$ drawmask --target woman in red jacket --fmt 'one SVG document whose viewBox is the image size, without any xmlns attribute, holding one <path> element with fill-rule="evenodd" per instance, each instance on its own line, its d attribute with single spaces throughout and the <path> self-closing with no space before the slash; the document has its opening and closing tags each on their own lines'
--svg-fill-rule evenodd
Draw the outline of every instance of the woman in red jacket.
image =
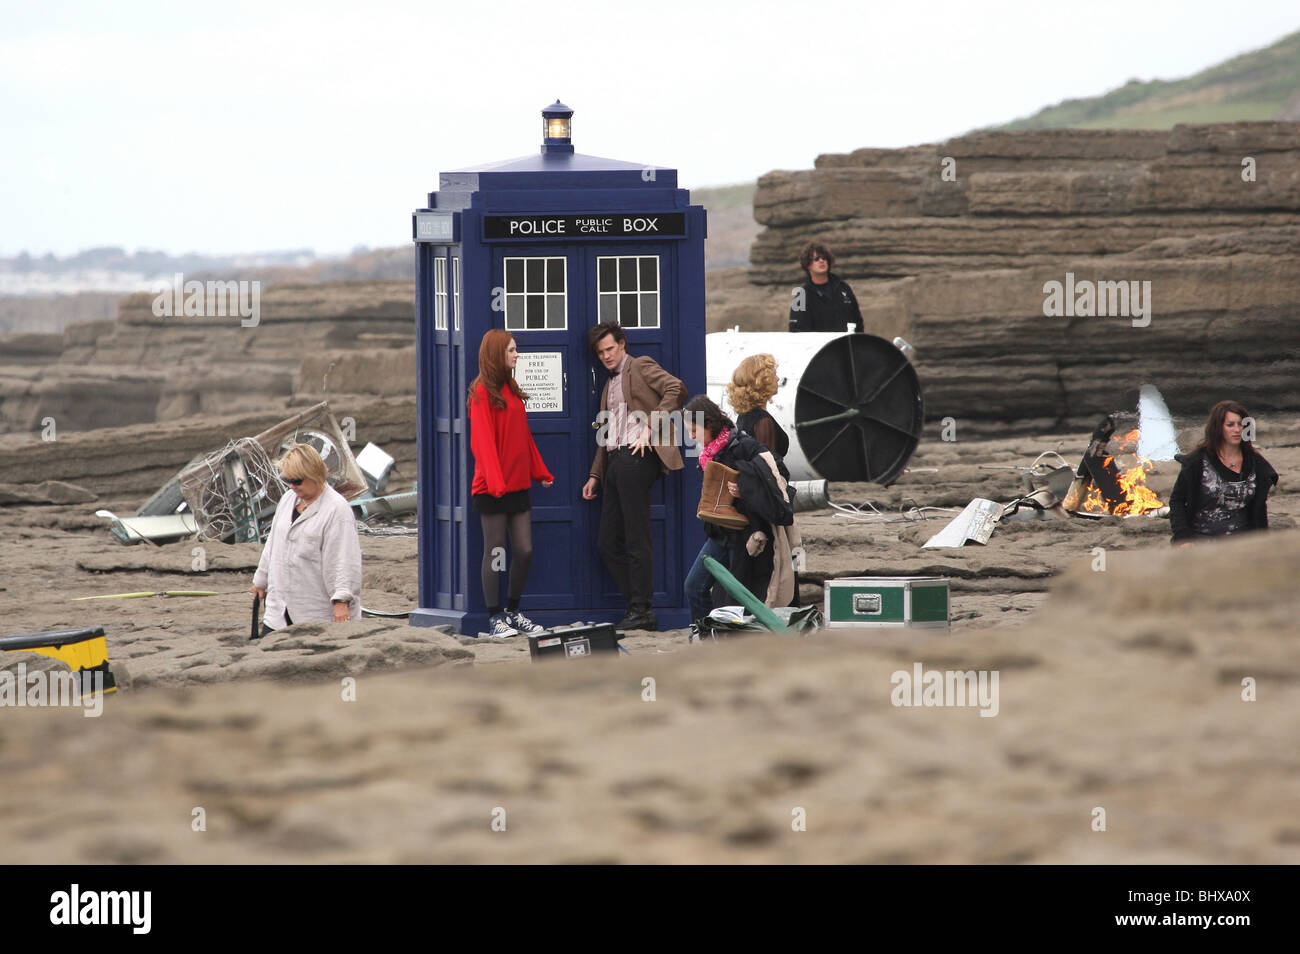
<svg viewBox="0 0 1300 954">
<path fill-rule="evenodd" d="M 544 629 L 519 612 L 520 599 L 530 567 L 532 551 L 529 489 L 534 478 L 548 489 L 554 482 L 531 435 L 523 402 L 528 398 L 512 376 L 519 355 L 512 334 L 495 328 L 486 333 L 479 349 L 479 374 L 469 387 L 468 402 L 471 450 L 476 461 L 471 491 L 474 508 L 480 514 L 484 542 L 481 575 L 484 597 L 490 611 L 490 635 L 498 637 L 539 632 Z M 499 572 L 505 564 L 507 528 L 512 546 L 506 607 L 503 612 L 499 594 Z"/>
</svg>

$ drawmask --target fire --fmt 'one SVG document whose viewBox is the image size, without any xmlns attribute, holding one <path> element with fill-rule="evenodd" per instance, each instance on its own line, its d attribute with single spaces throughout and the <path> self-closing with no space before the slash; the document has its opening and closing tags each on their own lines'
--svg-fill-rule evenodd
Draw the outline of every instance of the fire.
<svg viewBox="0 0 1300 954">
<path fill-rule="evenodd" d="M 1118 481 L 1125 492 L 1127 500 L 1117 505 L 1113 513 L 1120 516 L 1143 513 L 1158 509 L 1164 505 L 1157 496 L 1146 484 L 1146 466 L 1151 463 L 1139 457 L 1140 464 L 1121 474 Z"/>
<path fill-rule="evenodd" d="M 1092 513 L 1112 513 L 1118 516 L 1128 516 L 1142 514 L 1159 509 L 1165 505 L 1146 484 L 1148 469 L 1152 466 L 1151 461 L 1138 454 L 1136 450 L 1140 431 L 1135 429 L 1120 437 L 1112 438 L 1109 448 L 1116 452 L 1105 458 L 1103 464 L 1108 467 L 1114 465 L 1118 475 L 1118 482 L 1125 495 L 1125 500 L 1116 504 L 1112 510 L 1098 488 L 1090 485 L 1082 510 Z"/>
</svg>

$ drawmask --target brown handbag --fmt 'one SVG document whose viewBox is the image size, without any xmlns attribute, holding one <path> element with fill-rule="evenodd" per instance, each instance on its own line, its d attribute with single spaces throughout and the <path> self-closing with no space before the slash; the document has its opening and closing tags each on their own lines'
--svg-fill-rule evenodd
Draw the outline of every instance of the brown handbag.
<svg viewBox="0 0 1300 954">
<path fill-rule="evenodd" d="M 715 460 L 711 460 L 704 469 L 702 495 L 696 517 L 705 521 L 728 529 L 737 530 L 745 528 L 749 522 L 748 518 L 737 511 L 733 505 L 734 498 L 727 488 L 727 483 L 737 481 L 739 477 L 739 472 Z"/>
</svg>

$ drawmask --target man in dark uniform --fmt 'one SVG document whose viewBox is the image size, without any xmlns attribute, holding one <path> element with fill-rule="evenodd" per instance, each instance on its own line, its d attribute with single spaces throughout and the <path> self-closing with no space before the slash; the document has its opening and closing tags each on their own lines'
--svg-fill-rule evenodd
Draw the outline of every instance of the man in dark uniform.
<svg viewBox="0 0 1300 954">
<path fill-rule="evenodd" d="M 809 243 L 801 254 L 800 263 L 808 278 L 795 292 L 789 315 L 789 331 L 845 332 L 851 322 L 858 333 L 865 331 L 858 303 L 850 285 L 830 272 L 835 258 L 823 244 Z"/>
<path fill-rule="evenodd" d="M 670 471 L 684 468 L 675 428 L 662 426 L 672 412 L 679 410 L 689 394 L 681 381 L 667 372 L 650 357 L 627 354 L 625 333 L 617 322 L 605 322 L 588 330 L 588 344 L 609 375 L 601 398 L 597 451 L 581 496 L 592 501 L 603 483 L 604 493 L 598 535 L 598 548 L 626 603 L 627 612 L 617 628 L 657 631 L 658 623 L 652 609 L 653 589 L 653 563 L 650 514 L 650 491 L 655 481 Z"/>
</svg>

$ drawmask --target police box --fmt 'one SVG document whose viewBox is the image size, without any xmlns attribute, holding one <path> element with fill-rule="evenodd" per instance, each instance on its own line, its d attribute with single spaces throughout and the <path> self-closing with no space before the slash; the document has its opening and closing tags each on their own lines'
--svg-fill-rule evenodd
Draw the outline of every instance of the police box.
<svg viewBox="0 0 1300 954">
<path fill-rule="evenodd" d="M 704 302 L 705 211 L 677 186 L 676 170 L 576 154 L 569 135 L 572 110 L 558 102 L 544 110 L 541 154 L 443 173 L 427 207 L 414 212 L 413 232 L 416 250 L 419 540 L 419 608 L 410 615 L 413 625 L 453 625 L 465 634 L 487 629 L 487 613 L 480 581 L 482 530 L 469 496 L 474 464 L 468 440 L 466 392 L 477 371 L 477 352 L 486 330 L 501 327 L 513 334 L 520 354 L 515 376 L 526 393 L 529 428 L 556 482 L 553 487 L 531 489 L 534 558 L 523 599 L 524 612 L 543 626 L 579 621 L 616 621 L 626 609 L 596 550 L 601 501 L 584 501 L 580 494 L 596 449 L 595 422 L 606 373 L 588 350 L 587 331 L 601 321 L 618 321 L 625 330 L 630 354 L 651 356 L 693 394 L 705 391 Z M 682 582 L 704 538 L 692 504 L 700 492 L 700 478 L 688 459 L 687 468 L 655 483 L 651 503 L 655 614 L 664 628 L 685 627 L 690 615 Z"/>
</svg>

